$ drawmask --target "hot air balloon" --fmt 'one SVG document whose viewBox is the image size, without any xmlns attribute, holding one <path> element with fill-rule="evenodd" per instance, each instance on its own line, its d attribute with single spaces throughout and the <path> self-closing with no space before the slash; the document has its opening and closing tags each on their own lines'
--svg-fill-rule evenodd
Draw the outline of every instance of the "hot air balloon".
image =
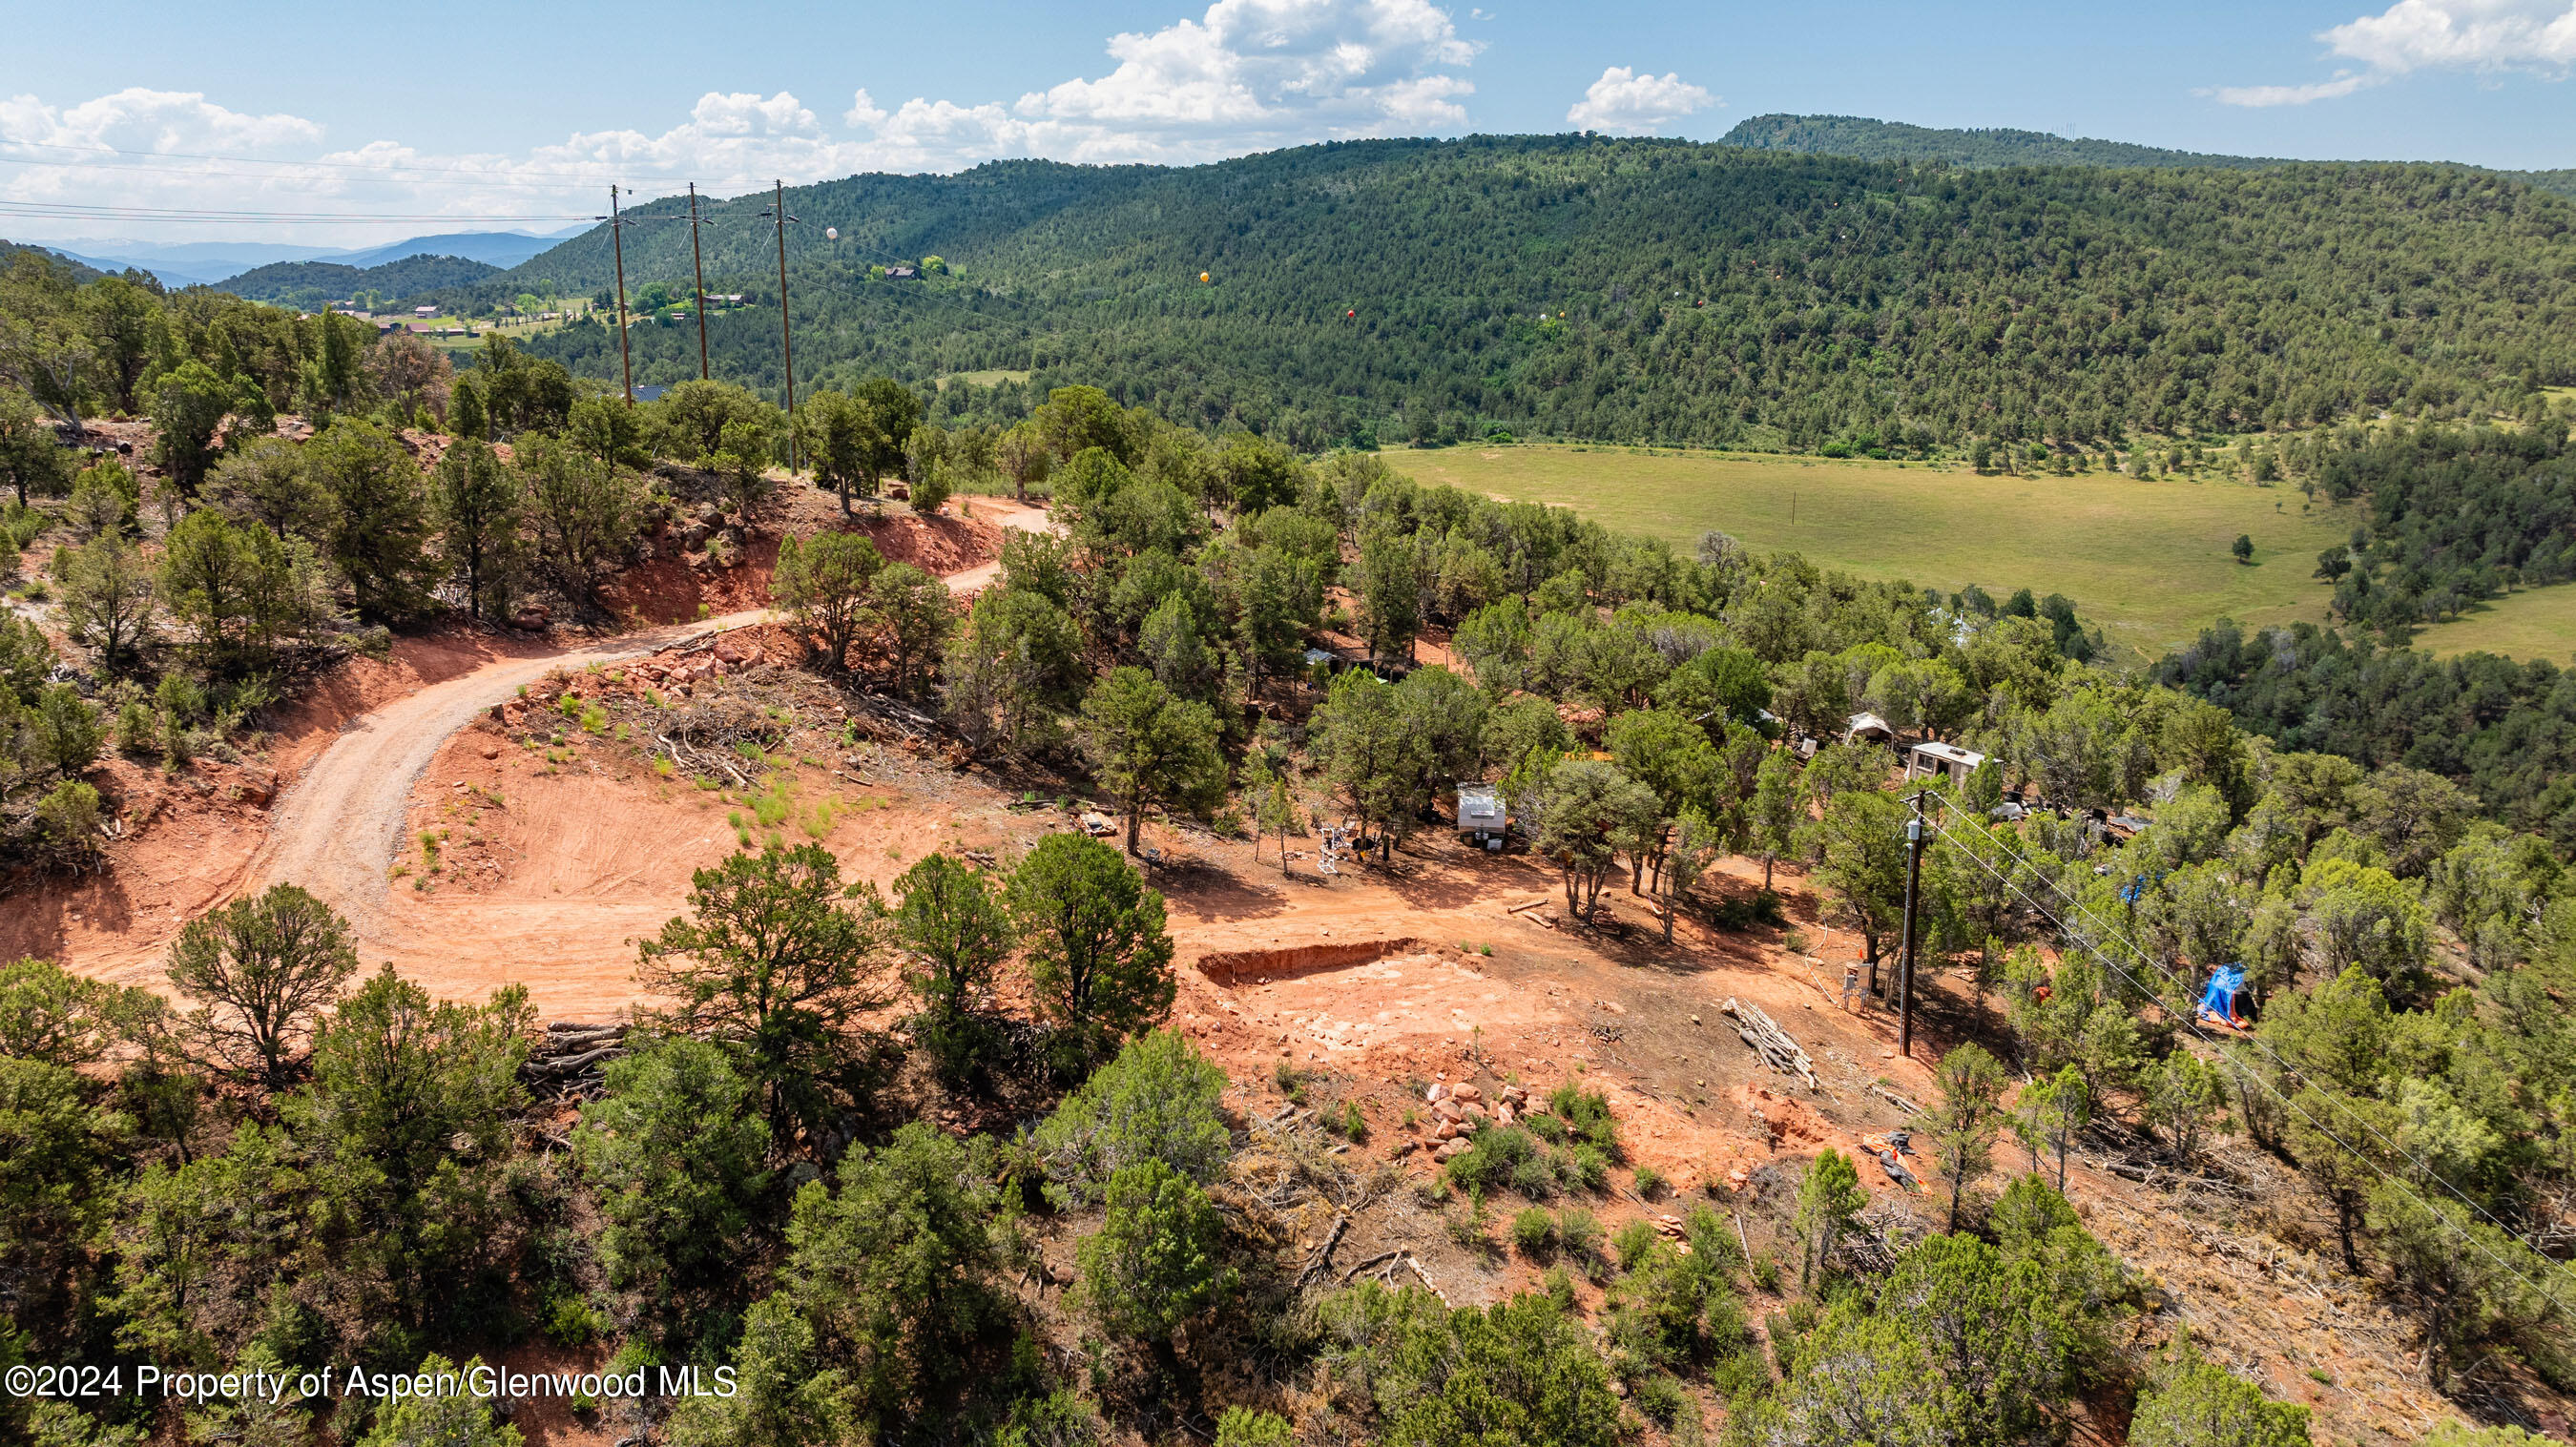
<svg viewBox="0 0 2576 1447">
<path fill-rule="evenodd" d="M 1356 315 L 1355 309 L 1346 310 L 1346 319 L 1355 319 Z"/>
<path fill-rule="evenodd" d="M 1208 283 L 1211 279 L 1211 274 L 1205 270 L 1201 272 L 1199 279 L 1202 283 Z"/>
<path fill-rule="evenodd" d="M 839 233 L 836 227 L 827 227 L 825 233 L 827 241 L 836 242 L 839 237 Z"/>
</svg>

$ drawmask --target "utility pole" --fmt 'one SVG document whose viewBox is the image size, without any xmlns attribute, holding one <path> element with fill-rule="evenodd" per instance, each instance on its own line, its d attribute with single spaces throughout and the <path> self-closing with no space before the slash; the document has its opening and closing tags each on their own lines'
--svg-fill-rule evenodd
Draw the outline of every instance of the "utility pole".
<svg viewBox="0 0 2576 1447">
<path fill-rule="evenodd" d="M 628 333 L 622 262 L 622 220 L 618 203 L 619 188 L 612 183 L 612 235 L 615 259 L 617 313 L 625 398 L 631 408 L 635 400 L 631 368 L 631 352 Z"/>
<path fill-rule="evenodd" d="M 1900 1007 L 1900 1053 L 1910 1058 L 1912 1027 L 1912 988 L 1919 941 L 1918 912 L 1920 862 L 1926 842 L 1926 823 L 1923 813 L 1924 793 L 1919 792 L 1910 800 L 1915 814 L 1905 822 L 1908 855 L 1899 981 Z"/>
<path fill-rule="evenodd" d="M 788 427 L 788 470 L 792 478 L 798 469 L 793 428 L 795 404 L 793 384 L 792 337 L 789 315 L 786 262 L 784 248 L 784 225 L 798 219 L 785 214 L 783 200 L 783 181 L 774 181 L 774 205 L 768 216 L 773 220 L 776 233 L 782 332 L 782 352 L 786 375 L 785 392 Z"/>
<path fill-rule="evenodd" d="M 709 380 L 705 293 L 703 281 L 703 268 L 696 195 L 693 180 L 689 185 L 690 220 L 695 278 L 695 308 L 701 355 L 701 380 Z"/>
</svg>

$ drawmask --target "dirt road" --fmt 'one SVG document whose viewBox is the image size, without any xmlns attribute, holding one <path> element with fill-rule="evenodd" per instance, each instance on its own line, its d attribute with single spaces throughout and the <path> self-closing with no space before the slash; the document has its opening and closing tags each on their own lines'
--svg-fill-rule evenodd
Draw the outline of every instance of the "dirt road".
<svg viewBox="0 0 2576 1447">
<path fill-rule="evenodd" d="M 750 610 L 575 647 L 547 656 L 502 659 L 389 704 L 354 720 L 282 795 L 263 845 L 245 876 L 245 893 L 279 882 L 297 882 L 350 919 L 364 958 L 436 959 L 438 940 L 409 938 L 419 927 L 388 920 L 389 864 L 402 850 L 406 809 L 417 782 L 444 742 L 478 714 L 514 696 L 519 687 L 556 669 L 628 659 L 697 636 L 758 623 L 771 616 L 768 610 Z M 1047 526 L 1045 511 L 990 499 L 974 499 L 976 513 L 1027 532 Z M 997 562 L 951 574 L 947 580 L 952 592 L 963 595 L 989 584 L 999 571 Z M 527 949 L 542 954 L 562 928 L 559 913 L 531 926 Z M 478 931 L 478 950 L 491 943 Z"/>
<path fill-rule="evenodd" d="M 397 849 L 410 795 L 425 768 L 447 738 L 477 714 L 512 697 L 520 687 L 556 669 L 626 659 L 686 639 L 762 621 L 769 610 L 753 610 L 594 643 L 546 656 L 504 659 L 415 693 L 352 721 L 336 741 L 284 793 L 244 885 L 247 893 L 280 882 L 298 883 L 349 917 L 364 950 L 375 934 L 388 888 L 387 868 Z"/>
</svg>

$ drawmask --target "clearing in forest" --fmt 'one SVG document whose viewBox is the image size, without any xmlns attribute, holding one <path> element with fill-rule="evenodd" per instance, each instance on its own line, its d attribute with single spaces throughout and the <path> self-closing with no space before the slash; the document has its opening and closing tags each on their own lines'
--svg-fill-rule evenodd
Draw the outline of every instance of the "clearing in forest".
<svg viewBox="0 0 2576 1447">
<path fill-rule="evenodd" d="M 2017 587 L 2066 595 L 2115 642 L 2154 656 L 2225 615 L 2252 627 L 2304 619 L 2322 622 L 2330 590 L 2311 576 L 2318 551 L 2349 538 L 2358 510 L 2305 500 L 2296 490 L 2219 481 L 2141 480 L 2106 473 L 1979 475 L 1963 466 L 1526 444 L 1386 453 L 1389 465 L 1423 483 L 1575 508 L 1615 531 L 1661 537 L 1687 550 L 1705 530 L 1718 529 L 1759 550 L 1794 549 L 1819 565 L 1877 579 L 1900 578 L 1949 591 L 1975 582 L 2001 598 Z M 2256 544 L 2251 565 L 2236 562 L 2229 547 L 2240 533 Z"/>
<path fill-rule="evenodd" d="M 2576 584 L 2523 590 L 2473 606 L 2457 620 L 2422 630 L 2413 641 L 2419 646 L 2445 658 L 2473 652 L 2490 652 L 2525 661 L 2545 659 L 2563 666 L 2576 662 Z"/>
</svg>

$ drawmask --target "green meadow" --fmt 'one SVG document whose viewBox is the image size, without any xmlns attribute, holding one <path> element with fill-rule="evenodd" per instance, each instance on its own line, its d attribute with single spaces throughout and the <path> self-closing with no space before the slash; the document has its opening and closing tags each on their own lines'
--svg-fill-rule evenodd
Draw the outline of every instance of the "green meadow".
<svg viewBox="0 0 2576 1447">
<path fill-rule="evenodd" d="M 2304 500 L 2295 489 L 2210 480 L 2139 480 L 2106 473 L 1979 475 L 1964 466 L 1546 445 L 1387 452 L 1389 465 L 1419 481 L 1574 508 L 1618 530 L 1660 537 L 1686 549 L 1713 528 L 1759 550 L 1795 550 L 1820 564 L 1876 579 L 1902 579 L 1948 591 L 1976 582 L 2000 597 L 2017 587 L 2068 596 L 2117 643 L 2153 654 L 2185 641 L 2222 615 L 2250 625 L 2322 619 L 2330 591 L 2312 576 L 2317 552 L 2348 537 L 2356 511 Z M 2251 564 L 2237 562 L 2230 547 L 2241 533 L 2256 545 Z M 2574 589 L 2561 617 L 2576 614 Z"/>
</svg>

